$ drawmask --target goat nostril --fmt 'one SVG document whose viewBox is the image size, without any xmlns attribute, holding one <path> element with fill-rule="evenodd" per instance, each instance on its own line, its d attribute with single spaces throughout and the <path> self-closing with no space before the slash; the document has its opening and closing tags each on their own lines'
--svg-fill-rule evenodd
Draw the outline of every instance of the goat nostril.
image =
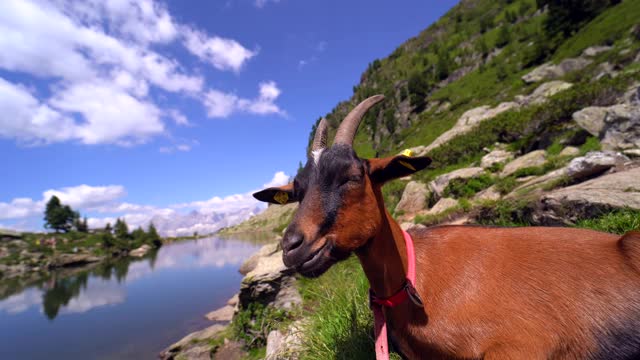
<svg viewBox="0 0 640 360">
<path fill-rule="evenodd" d="M 283 249 L 285 253 L 296 248 L 302 244 L 304 237 L 300 234 L 286 234 L 284 238 L 283 239 Z"/>
</svg>

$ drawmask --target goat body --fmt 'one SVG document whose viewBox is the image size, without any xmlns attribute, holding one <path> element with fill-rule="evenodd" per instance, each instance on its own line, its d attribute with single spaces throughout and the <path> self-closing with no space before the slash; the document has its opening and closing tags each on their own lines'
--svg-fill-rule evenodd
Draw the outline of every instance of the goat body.
<svg viewBox="0 0 640 360">
<path fill-rule="evenodd" d="M 409 359 L 426 358 L 577 359 L 631 359 L 640 356 L 640 243 L 640 232 L 631 232 L 622 237 L 590 230 L 563 228 L 494 228 L 474 226 L 440 226 L 411 232 L 415 243 L 417 272 L 416 287 L 424 302 L 424 310 L 409 303 L 387 310 L 387 318 L 394 342 Z"/>
</svg>

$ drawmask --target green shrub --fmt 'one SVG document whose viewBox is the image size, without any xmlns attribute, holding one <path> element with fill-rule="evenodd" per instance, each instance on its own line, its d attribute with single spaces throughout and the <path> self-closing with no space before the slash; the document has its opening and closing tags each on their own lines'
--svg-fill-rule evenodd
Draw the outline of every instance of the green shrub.
<svg viewBox="0 0 640 360">
<path fill-rule="evenodd" d="M 454 179 L 449 182 L 443 193 L 443 197 L 465 198 L 469 198 L 473 196 L 477 193 L 491 186 L 494 182 L 494 178 L 488 174 L 483 174 L 474 178 L 464 179 Z"/>
<path fill-rule="evenodd" d="M 640 230 L 640 210 L 625 209 L 623 210 L 614 211 L 597 218 L 580 220 L 576 224 L 577 227 L 585 228 L 617 234 L 623 234 L 632 230 Z"/>
<path fill-rule="evenodd" d="M 270 331 L 284 326 L 291 321 L 286 311 L 254 302 L 249 304 L 248 308 L 241 311 L 234 316 L 231 326 L 232 336 L 237 339 L 244 341 L 246 345 L 249 349 L 262 347 L 266 345 L 267 336 Z"/>
<path fill-rule="evenodd" d="M 591 136 L 586 139 L 585 143 L 580 146 L 580 154 L 583 155 L 591 151 L 597 151 L 601 150 L 601 145 L 599 139 L 596 137 Z"/>
<path fill-rule="evenodd" d="M 475 216 L 477 222 L 482 225 L 505 226 L 527 226 L 532 225 L 531 218 L 533 210 L 530 203 L 525 200 L 512 200 L 502 199 L 502 200 L 486 202 L 481 205 L 474 211 L 478 212 Z"/>
</svg>

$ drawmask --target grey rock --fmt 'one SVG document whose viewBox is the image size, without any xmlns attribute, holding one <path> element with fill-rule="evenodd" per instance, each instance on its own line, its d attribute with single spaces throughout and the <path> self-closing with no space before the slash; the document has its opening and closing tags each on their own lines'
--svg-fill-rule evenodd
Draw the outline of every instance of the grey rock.
<svg viewBox="0 0 640 360">
<path fill-rule="evenodd" d="M 613 167 L 622 165 L 630 159 L 620 153 L 609 151 L 596 151 L 587 153 L 585 156 L 576 158 L 571 161 L 567 167 L 567 175 L 571 178 L 576 180 L 598 175 Z"/>
<path fill-rule="evenodd" d="M 212 311 L 205 315 L 206 318 L 211 321 L 226 322 L 230 322 L 232 319 L 235 312 L 235 307 L 230 305 L 226 305 L 216 310 Z"/>
<path fill-rule="evenodd" d="M 199 331 L 194 332 L 186 336 L 177 342 L 171 345 L 160 353 L 159 357 L 162 359 L 174 359 L 178 353 L 193 351 L 195 353 L 200 354 L 204 349 L 191 350 L 195 347 L 203 347 L 196 342 L 208 340 L 213 338 L 225 329 L 225 326 L 216 324 L 208 327 Z"/>
<path fill-rule="evenodd" d="M 602 131 L 604 127 L 605 121 L 604 122 L 607 112 L 607 108 L 603 107 L 587 107 L 576 112 L 572 114 L 572 119 L 581 127 L 592 135 L 595 136 L 599 136 Z"/>
<path fill-rule="evenodd" d="M 417 224 L 409 222 L 404 222 L 400 224 L 400 226 L 403 230 L 407 231 L 410 229 L 414 229 L 412 228 L 419 229 L 425 228 L 427 227 L 421 224 Z"/>
<path fill-rule="evenodd" d="M 481 122 L 490 119 L 503 112 L 521 106 L 515 102 L 504 102 L 492 108 L 487 105 L 471 109 L 462 114 L 453 127 L 449 130 L 442 134 L 430 144 L 415 154 L 422 155 L 433 149 L 438 147 L 454 138 L 455 137 L 468 132 Z"/>
<path fill-rule="evenodd" d="M 458 205 L 458 201 L 454 199 L 450 198 L 441 198 L 427 213 L 427 215 L 437 215 L 442 213 L 446 211 L 451 208 L 455 207 Z"/>
<path fill-rule="evenodd" d="M 512 159 L 514 156 L 512 152 L 506 151 L 501 149 L 497 149 L 490 152 L 482 157 L 480 166 L 485 169 L 489 168 L 494 165 L 499 163 L 503 163 Z"/>
<path fill-rule="evenodd" d="M 559 156 L 564 157 L 571 157 L 576 156 L 580 154 L 580 149 L 576 147 L 570 146 L 566 146 L 559 154 Z"/>
<path fill-rule="evenodd" d="M 277 307 L 288 309 L 301 302 L 301 298 L 295 286 L 295 278 L 291 276 L 295 270 L 286 267 L 282 261 L 282 252 L 279 251 L 268 256 L 259 257 L 256 267 L 243 278 L 240 288 L 239 297 L 239 308 L 243 309 L 247 308 L 250 303 L 257 302 L 267 305 L 272 304 Z"/>
<path fill-rule="evenodd" d="M 280 250 L 280 245 L 278 241 L 273 243 L 264 245 L 264 246 L 240 265 L 239 272 L 243 275 L 247 275 L 250 271 L 254 270 L 258 263 L 259 259 L 263 257 L 272 255 Z"/>
<path fill-rule="evenodd" d="M 495 201 L 500 199 L 501 195 L 499 191 L 497 191 L 496 187 L 497 186 L 493 185 L 488 188 L 483 190 L 475 195 L 474 197 L 474 201 Z"/>
<path fill-rule="evenodd" d="M 522 77 L 522 80 L 528 83 L 533 83 L 549 79 L 556 79 L 562 77 L 567 74 L 574 71 L 581 70 L 592 62 L 592 60 L 578 57 L 580 58 L 568 58 L 556 65 L 552 63 L 546 63 L 541 65 Z"/>
<path fill-rule="evenodd" d="M 609 77 L 613 78 L 617 76 L 618 74 L 615 70 L 614 66 L 610 63 L 608 62 L 604 62 L 599 65 L 596 71 L 599 73 L 592 79 L 595 81 L 599 80 L 604 77 Z"/>
<path fill-rule="evenodd" d="M 582 52 L 582 56 L 593 57 L 601 53 L 606 52 L 612 49 L 612 47 L 610 46 L 591 46 L 586 49 Z"/>
<path fill-rule="evenodd" d="M 239 301 L 239 297 L 238 294 L 235 294 L 234 296 L 230 298 L 227 302 L 227 305 L 234 306 L 236 306 L 237 305 Z"/>
<path fill-rule="evenodd" d="M 640 157 L 640 149 L 631 149 L 627 150 L 624 150 L 623 153 L 627 156 L 631 158 L 636 158 Z"/>
<path fill-rule="evenodd" d="M 606 107 L 589 107 L 581 110 L 573 114 L 573 120 L 580 126 L 591 134 L 600 138 L 604 149 L 608 150 L 627 149 L 640 147 L 640 104 L 636 103 L 624 103 Z"/>
<path fill-rule="evenodd" d="M 401 198 L 395 209 L 396 214 L 401 211 L 407 214 L 412 214 L 424 209 L 426 206 L 426 202 L 429 195 L 429 191 L 426 184 L 415 181 L 411 181 L 406 185 Z"/>
<path fill-rule="evenodd" d="M 465 179 L 472 178 L 484 173 L 484 169 L 480 167 L 472 167 L 470 168 L 465 168 L 456 170 L 446 174 L 441 175 L 431 182 L 430 181 L 429 187 L 436 197 L 437 198 L 441 197 L 445 189 L 450 182 L 455 179 Z"/>
<path fill-rule="evenodd" d="M 524 96 L 516 96 L 516 101 L 522 105 L 537 104 L 543 103 L 547 98 L 552 96 L 573 86 L 572 83 L 556 80 L 552 81 L 546 82 L 537 87 L 530 95 Z"/>
<path fill-rule="evenodd" d="M 129 256 L 136 257 L 142 257 L 146 255 L 151 249 L 151 246 L 145 244 L 129 252 Z"/>
<path fill-rule="evenodd" d="M 510 193 L 505 197 L 508 199 L 516 198 L 525 193 L 529 193 L 537 189 L 542 189 L 546 186 L 558 181 L 559 180 L 564 178 L 568 178 L 567 171 L 566 167 L 557 169 L 541 176 L 535 176 L 519 185 Z"/>
<path fill-rule="evenodd" d="M 60 254 L 52 259 L 48 266 L 50 268 L 55 268 L 71 266 L 77 266 L 97 262 L 102 260 L 102 258 L 95 256 L 87 254 Z"/>
<path fill-rule="evenodd" d="M 537 217 L 537 222 L 541 224 L 552 225 L 568 221 L 575 221 L 579 218 L 587 218 L 597 216 L 615 209 L 629 208 L 640 210 L 640 187 L 638 179 L 640 179 L 640 168 L 634 168 L 629 170 L 605 175 L 579 184 L 556 190 L 544 196 L 541 200 L 542 207 L 540 213 Z"/>
<path fill-rule="evenodd" d="M 504 168 L 500 175 L 500 176 L 505 177 L 510 175 L 516 172 L 517 170 L 530 167 L 534 167 L 543 165 L 547 161 L 546 156 L 546 150 L 536 150 L 515 159 L 507 164 Z"/>
<path fill-rule="evenodd" d="M 276 330 L 269 333 L 267 337 L 267 347 L 265 360 L 292 360 L 299 359 L 302 348 L 304 325 L 304 320 L 298 320 L 291 324 L 284 333 Z"/>
</svg>

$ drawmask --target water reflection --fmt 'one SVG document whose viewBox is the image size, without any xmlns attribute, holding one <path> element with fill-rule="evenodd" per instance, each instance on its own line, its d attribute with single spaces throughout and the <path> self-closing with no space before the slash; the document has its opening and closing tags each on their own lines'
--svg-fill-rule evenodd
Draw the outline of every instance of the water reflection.
<svg viewBox="0 0 640 360">
<path fill-rule="evenodd" d="M 41 305 L 41 311 L 49 320 L 53 320 L 61 314 L 72 314 L 83 313 L 97 308 L 126 302 L 126 285 L 160 270 L 175 269 L 220 268 L 227 266 L 237 266 L 257 249 L 255 239 L 241 241 L 221 238 L 208 238 L 185 242 L 168 244 L 157 251 L 152 251 L 144 259 L 122 259 L 100 263 L 90 269 L 78 271 L 74 274 L 62 273 L 54 273 L 47 279 L 0 301 L 0 312 L 15 315 Z"/>
</svg>

